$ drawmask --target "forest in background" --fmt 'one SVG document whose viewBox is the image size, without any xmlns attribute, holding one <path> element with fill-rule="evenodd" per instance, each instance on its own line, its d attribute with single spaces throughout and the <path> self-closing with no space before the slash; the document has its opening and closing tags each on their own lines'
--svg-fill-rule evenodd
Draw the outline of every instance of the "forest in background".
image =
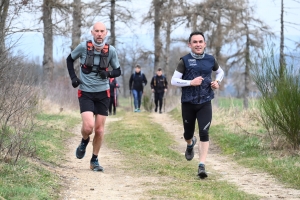
<svg viewBox="0 0 300 200">
<path fill-rule="evenodd" d="M 295 46 L 287 48 L 284 42 L 290 39 L 284 37 L 285 26 L 299 27 L 299 24 L 291 24 L 285 21 L 285 16 L 290 10 L 288 1 L 280 0 L 273 2 L 281 5 L 281 15 L 277 25 L 282 28 L 279 39 L 272 30 L 263 20 L 256 17 L 255 12 L 256 7 L 247 0 L 222 0 L 218 1 L 210 0 L 196 1 L 174 0 L 152 0 L 149 9 L 137 19 L 138 6 L 133 5 L 139 1 L 123 0 L 98 0 L 94 1 L 84 0 L 1 0 L 1 26 L 3 31 L 0 37 L 2 51 L 12 52 L 16 44 L 4 41 L 15 33 L 42 33 L 44 41 L 42 66 L 24 58 L 24 65 L 29 64 L 33 69 L 35 82 L 39 84 L 46 82 L 56 83 L 60 81 L 70 82 L 66 68 L 65 56 L 56 62 L 53 54 L 55 40 L 60 37 L 69 38 L 64 46 L 68 52 L 75 48 L 80 42 L 90 37 L 89 32 L 91 26 L 97 21 L 101 21 L 107 24 L 110 39 L 109 43 L 117 48 L 123 75 L 117 79 L 121 85 L 121 94 L 128 97 L 128 79 L 136 64 L 143 66 L 143 70 L 149 80 L 154 74 L 156 68 L 162 67 L 169 80 L 175 69 L 179 58 L 188 52 L 187 43 L 188 34 L 194 30 L 199 30 L 204 32 L 207 44 L 206 52 L 214 55 L 225 72 L 225 76 L 220 93 L 223 96 L 233 96 L 244 99 L 244 106 L 248 108 L 248 97 L 256 97 L 259 93 L 251 76 L 251 65 L 258 61 L 261 51 L 275 51 L 278 55 L 278 60 L 282 65 L 300 62 L 297 56 L 299 40 L 294 42 Z M 146 34 L 151 31 L 153 41 L 145 41 L 137 36 Z M 168 95 L 178 94 L 177 89 L 171 87 Z M 173 33 L 178 30 L 184 30 L 182 35 Z M 27 52 L 20 52 L 17 56 L 22 57 Z M 151 44 L 153 48 L 147 48 L 145 44 Z M 141 27 L 137 32 L 133 27 Z M 126 36 L 131 32 L 132 38 Z M 77 72 L 80 66 L 77 62 Z"/>
</svg>

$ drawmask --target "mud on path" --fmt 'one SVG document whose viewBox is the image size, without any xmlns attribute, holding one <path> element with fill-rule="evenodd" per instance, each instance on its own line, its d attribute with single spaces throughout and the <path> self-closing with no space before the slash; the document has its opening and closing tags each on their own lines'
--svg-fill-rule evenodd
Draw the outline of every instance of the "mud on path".
<svg viewBox="0 0 300 200">
<path fill-rule="evenodd" d="M 74 131 L 76 136 L 70 139 L 66 147 L 69 150 L 66 156 L 67 160 L 64 165 L 55 170 L 60 176 L 64 183 L 64 189 L 60 195 L 62 200 L 103 200 L 109 199 L 118 200 L 127 200 L 160 199 L 143 195 L 148 190 L 152 190 L 156 187 L 157 183 L 165 181 L 157 177 L 136 176 L 132 173 L 128 174 L 127 166 L 122 164 L 123 159 L 122 152 L 109 149 L 104 142 L 100 151 L 99 162 L 104 168 L 104 173 L 100 172 L 94 172 L 89 169 L 89 163 L 92 153 L 92 139 L 89 143 L 85 157 L 80 160 L 75 157 L 75 150 L 81 140 L 80 125 Z M 206 164 L 208 175 L 215 173 L 220 174 L 220 180 L 225 180 L 238 186 L 239 189 L 248 193 L 259 195 L 263 200 L 274 199 L 300 199 L 300 191 L 286 188 L 269 175 L 265 173 L 259 173 L 238 165 L 228 157 L 221 155 L 215 146 L 211 144 L 209 153 Z M 177 149 L 184 157 L 184 153 L 186 145 L 182 137 L 183 130 L 181 125 L 176 122 L 166 113 L 161 114 L 153 113 L 149 116 L 151 121 L 161 124 L 164 127 L 165 131 L 173 135 L 175 140 L 178 144 Z M 113 121 L 120 120 L 120 118 L 108 117 L 106 123 L 107 124 Z M 198 159 L 198 151 L 195 147 L 195 159 Z M 195 164 L 195 174 L 197 170 L 197 166 Z M 106 134 L 110 133 L 106 129 Z M 164 123 L 159 122 L 164 121 Z"/>
<path fill-rule="evenodd" d="M 300 190 L 286 188 L 272 177 L 266 173 L 256 172 L 252 169 L 246 168 L 237 164 L 228 157 L 220 154 L 220 152 L 216 146 L 211 140 L 208 156 L 206 162 L 206 171 L 208 172 L 208 176 L 213 173 L 217 173 L 220 174 L 220 180 L 224 180 L 234 184 L 241 190 L 245 192 L 250 194 L 254 194 L 260 196 L 262 200 L 269 200 L 278 199 L 293 200 L 300 199 Z M 166 132 L 168 132 L 174 136 L 174 140 L 178 143 L 178 150 L 184 157 L 184 153 L 186 146 L 186 144 L 183 138 L 183 129 L 182 125 L 176 122 L 167 114 L 158 114 L 154 113 L 150 116 L 154 122 L 161 124 L 164 128 Z M 196 134 L 198 141 L 194 149 L 195 151 L 195 155 L 194 159 L 198 160 L 198 152 L 199 136 Z M 197 166 L 195 166 L 195 174 L 197 171 Z M 160 122 L 164 121 L 164 123 Z"/>
</svg>

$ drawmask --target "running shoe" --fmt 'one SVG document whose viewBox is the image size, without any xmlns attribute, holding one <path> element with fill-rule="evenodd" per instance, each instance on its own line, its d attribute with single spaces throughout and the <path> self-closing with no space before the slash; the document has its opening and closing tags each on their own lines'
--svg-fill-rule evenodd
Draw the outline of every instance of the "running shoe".
<svg viewBox="0 0 300 200">
<path fill-rule="evenodd" d="M 103 167 L 99 165 L 98 159 L 94 160 L 95 161 L 91 160 L 90 163 L 90 169 L 92 169 L 94 171 L 104 171 Z"/>
<path fill-rule="evenodd" d="M 185 153 L 185 156 L 188 161 L 192 160 L 194 156 L 194 149 L 193 149 L 197 141 L 197 138 L 194 136 L 192 140 L 192 146 L 187 146 Z"/>
<path fill-rule="evenodd" d="M 203 164 L 199 164 L 198 171 L 198 176 L 202 179 L 206 178 L 208 176 L 205 170 L 205 165 Z"/>
<path fill-rule="evenodd" d="M 85 156 L 86 148 L 88 144 L 90 138 L 88 138 L 88 142 L 86 144 L 82 142 L 80 144 L 77 148 L 76 151 L 76 157 L 79 159 L 81 159 Z"/>
</svg>

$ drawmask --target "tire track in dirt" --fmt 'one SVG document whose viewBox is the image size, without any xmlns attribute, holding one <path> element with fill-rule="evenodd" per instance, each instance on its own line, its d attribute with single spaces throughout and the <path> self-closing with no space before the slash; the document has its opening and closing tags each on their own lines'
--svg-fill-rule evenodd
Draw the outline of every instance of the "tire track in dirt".
<svg viewBox="0 0 300 200">
<path fill-rule="evenodd" d="M 293 200 L 300 199 L 300 190 L 293 189 L 287 188 L 270 175 L 266 173 L 254 171 L 253 169 L 246 168 L 239 165 L 227 156 L 221 155 L 217 147 L 216 147 L 211 140 L 210 147 L 208 157 L 206 162 L 206 166 L 208 174 L 216 173 L 220 174 L 220 179 L 236 185 L 241 190 L 245 192 L 250 194 L 254 194 L 260 196 L 262 200 L 269 200 L 278 199 Z M 165 130 L 167 132 L 174 136 L 175 141 L 178 143 L 177 149 L 184 156 L 186 145 L 183 138 L 183 129 L 182 125 L 177 122 L 170 117 L 167 113 L 160 114 L 152 113 L 151 116 L 151 120 L 156 123 L 161 124 Z M 194 159 L 198 159 L 198 147 L 195 147 L 195 155 Z M 197 170 L 197 166 L 195 166 L 195 175 Z M 197 135 L 198 141 L 199 141 L 198 133 Z"/>
</svg>

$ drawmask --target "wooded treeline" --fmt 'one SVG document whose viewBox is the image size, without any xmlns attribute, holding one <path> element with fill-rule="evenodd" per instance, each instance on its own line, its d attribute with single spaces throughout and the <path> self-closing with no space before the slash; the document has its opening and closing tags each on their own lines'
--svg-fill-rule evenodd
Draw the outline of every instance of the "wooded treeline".
<svg viewBox="0 0 300 200">
<path fill-rule="evenodd" d="M 134 4 L 142 1 L 126 0 L 97 0 L 93 1 L 87 0 L 0 0 L 0 13 L 1 17 L 0 24 L 1 31 L 0 36 L 0 52 L 12 52 L 13 44 L 5 44 L 5 39 L 11 34 L 23 32 L 42 32 L 44 40 L 44 53 L 42 65 L 42 70 L 37 70 L 36 75 L 41 76 L 44 83 L 51 83 L 63 77 L 68 79 L 66 71 L 65 57 L 62 56 L 60 63 L 54 63 L 53 52 L 55 36 L 60 36 L 71 39 L 71 43 L 67 43 L 71 51 L 83 40 L 89 36 L 83 35 L 97 21 L 102 21 L 107 25 L 110 35 L 109 43 L 117 48 L 123 76 L 118 79 L 122 86 L 122 94 L 128 94 L 128 79 L 135 65 L 139 63 L 149 80 L 157 67 L 162 67 L 169 80 L 180 57 L 187 53 L 186 46 L 188 35 L 173 35 L 174 31 L 180 28 L 191 31 L 198 30 L 204 32 L 207 44 L 206 52 L 214 55 L 225 72 L 225 78 L 222 85 L 233 85 L 235 96 L 244 98 L 244 107 L 248 108 L 248 97 L 257 92 L 255 85 L 250 76 L 252 62 L 250 58 L 258 56 L 257 52 L 267 46 L 267 42 L 277 40 L 280 45 L 280 66 L 284 69 L 286 56 L 293 56 L 285 54 L 284 33 L 284 13 L 289 12 L 286 5 L 289 1 L 279 0 L 273 2 L 281 5 L 281 14 L 278 26 L 281 26 L 280 38 L 276 38 L 271 28 L 260 19 L 255 17 L 255 5 L 250 4 L 249 0 L 207 0 L 197 1 L 175 0 L 152 0 L 148 11 L 143 14 L 141 18 L 136 18 L 136 10 Z M 142 39 L 135 39 L 143 31 L 134 29 L 131 27 L 147 27 L 153 30 L 153 49 L 146 49 Z M 132 32 L 132 41 L 125 41 L 121 39 L 125 29 Z M 31 18 L 31 23 L 22 21 L 23 16 Z M 295 48 L 300 45 L 295 42 Z M 295 27 L 300 26 L 294 23 Z"/>
</svg>

